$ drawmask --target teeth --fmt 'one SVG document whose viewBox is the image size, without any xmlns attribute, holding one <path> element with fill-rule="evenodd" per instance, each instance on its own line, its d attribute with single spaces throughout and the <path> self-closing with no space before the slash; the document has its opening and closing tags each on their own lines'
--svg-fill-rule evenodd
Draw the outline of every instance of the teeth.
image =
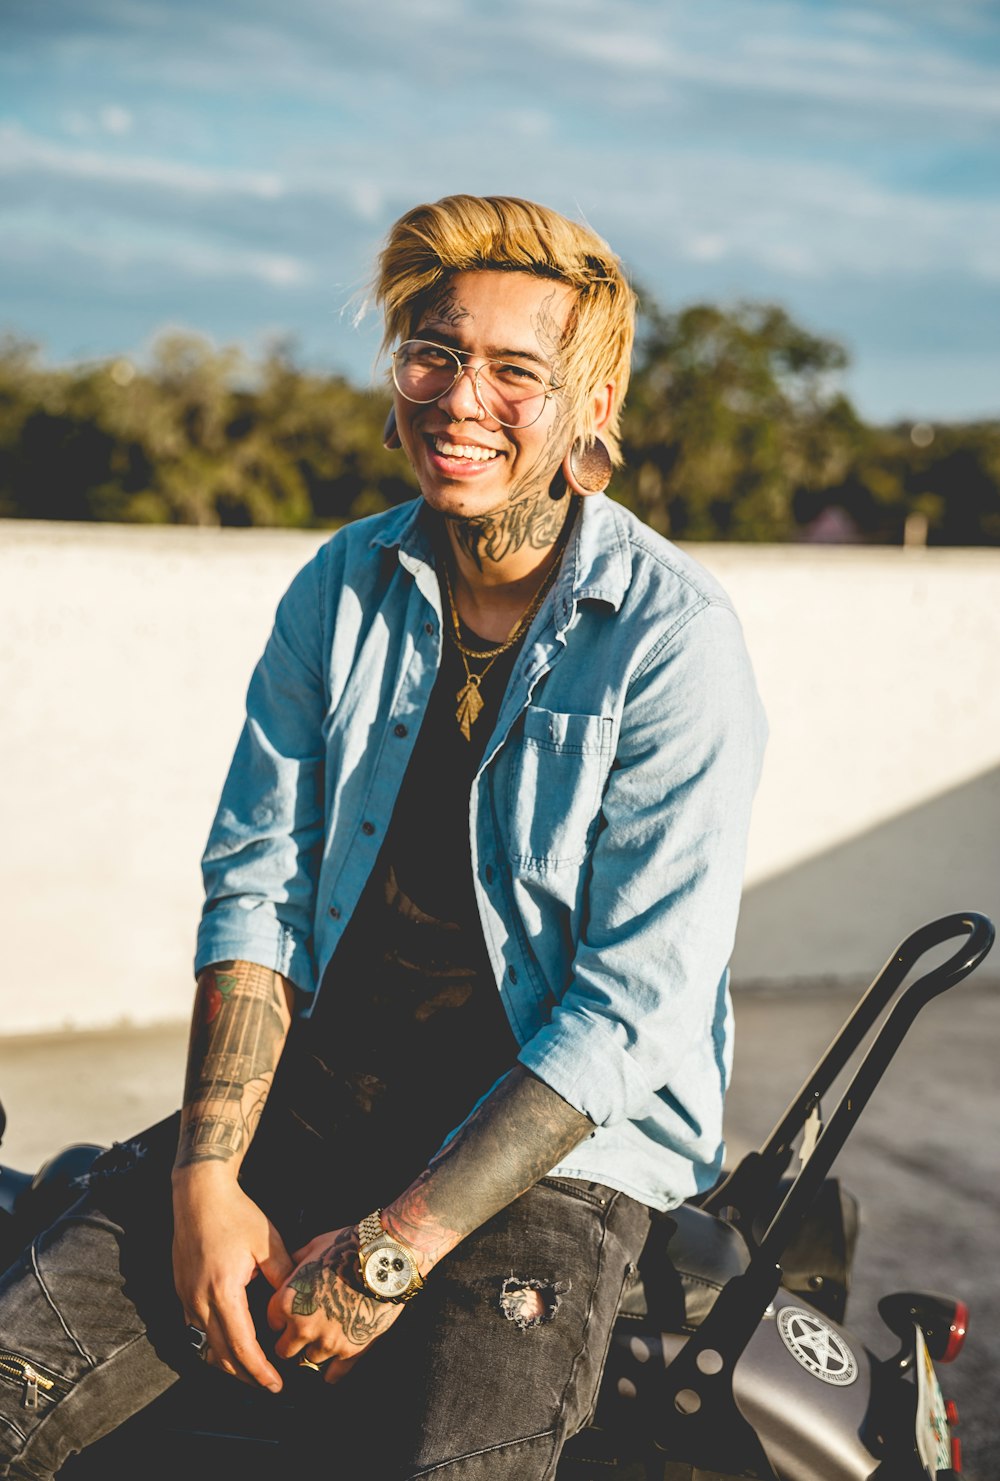
<svg viewBox="0 0 1000 1481">
<path fill-rule="evenodd" d="M 497 450 L 473 445 L 464 445 L 451 443 L 435 436 L 433 440 L 435 448 L 441 455 L 456 458 L 463 458 L 483 462 L 494 459 L 498 455 Z"/>
</svg>

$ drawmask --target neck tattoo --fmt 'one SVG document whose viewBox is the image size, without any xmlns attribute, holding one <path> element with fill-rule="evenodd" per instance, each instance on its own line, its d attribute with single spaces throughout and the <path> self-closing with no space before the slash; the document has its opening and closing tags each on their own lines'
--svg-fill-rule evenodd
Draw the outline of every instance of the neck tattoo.
<svg viewBox="0 0 1000 1481">
<path fill-rule="evenodd" d="M 456 721 L 465 739 L 471 742 L 471 730 L 485 706 L 479 687 L 497 659 L 517 643 L 534 620 L 559 571 L 562 556 L 573 522 L 572 517 L 566 517 L 555 543 L 553 562 L 521 616 L 502 643 L 485 651 L 473 649 L 463 642 L 459 618 L 446 557 L 442 563 L 442 572 L 451 620 L 450 639 L 461 657 L 467 681 L 457 693 Z M 480 661 L 486 659 L 484 667 L 476 673 L 470 666 L 470 661 Z"/>
</svg>

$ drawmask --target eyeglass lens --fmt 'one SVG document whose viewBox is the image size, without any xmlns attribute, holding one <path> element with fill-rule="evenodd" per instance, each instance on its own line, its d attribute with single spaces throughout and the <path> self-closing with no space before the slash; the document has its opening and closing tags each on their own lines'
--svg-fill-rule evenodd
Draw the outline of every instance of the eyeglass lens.
<svg viewBox="0 0 1000 1481">
<path fill-rule="evenodd" d="M 541 414 L 550 388 L 536 372 L 515 362 L 490 360 L 480 365 L 473 374 L 478 397 L 487 413 L 504 426 L 530 426 Z M 456 353 L 445 347 L 421 340 L 408 340 L 399 346 L 393 357 L 393 378 L 398 389 L 405 398 L 416 403 L 428 403 L 436 400 L 451 388 L 465 367 Z"/>
</svg>

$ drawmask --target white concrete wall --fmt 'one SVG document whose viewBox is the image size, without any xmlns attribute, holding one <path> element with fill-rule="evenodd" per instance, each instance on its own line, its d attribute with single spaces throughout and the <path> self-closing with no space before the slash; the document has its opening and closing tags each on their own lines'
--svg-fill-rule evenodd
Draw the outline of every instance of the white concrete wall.
<svg viewBox="0 0 1000 1481">
<path fill-rule="evenodd" d="M 696 552 L 728 588 L 741 615 L 771 725 L 771 739 L 755 811 L 734 973 L 737 979 L 870 978 L 902 937 L 922 922 L 955 910 L 982 909 L 1000 925 L 1000 550 L 906 551 L 900 549 L 704 546 Z M 1000 946 L 989 967 L 1000 977 Z"/>
<path fill-rule="evenodd" d="M 242 715 L 244 690 L 282 590 L 324 537 L 308 533 L 66 525 L 0 522 L 0 883 L 6 948 L 0 990 L 0 1033 L 161 1021 L 186 1016 L 191 992 L 190 966 L 200 895 L 198 860 Z M 695 552 L 728 586 L 741 613 L 771 721 L 772 739 L 756 811 L 735 969 L 738 980 L 869 976 L 908 929 L 935 915 L 970 906 L 1000 916 L 1000 553 L 705 546 Z"/>
</svg>

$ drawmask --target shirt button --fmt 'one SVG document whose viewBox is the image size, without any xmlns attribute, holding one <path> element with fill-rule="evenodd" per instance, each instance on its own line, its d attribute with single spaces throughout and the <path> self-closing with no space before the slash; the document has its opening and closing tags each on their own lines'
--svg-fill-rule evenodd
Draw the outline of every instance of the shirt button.
<svg viewBox="0 0 1000 1481">
<path fill-rule="evenodd" d="M 516 983 L 518 979 L 518 975 L 515 966 L 510 965 L 508 969 L 508 975 L 511 982 Z"/>
<path fill-rule="evenodd" d="M 429 621 L 425 623 L 425 632 L 429 635 L 433 635 L 435 631 L 435 625 Z"/>
<path fill-rule="evenodd" d="M 361 826 L 361 830 L 365 835 L 370 836 L 374 834 L 375 830 L 375 825 L 369 821 L 364 821 Z"/>
<path fill-rule="evenodd" d="M 493 883 L 494 873 L 492 865 L 486 865 L 484 872 L 486 882 L 489 884 Z"/>
<path fill-rule="evenodd" d="M 397 723 L 394 727 L 394 735 L 398 738 L 402 738 L 406 737 L 408 733 L 408 729 L 406 725 L 402 723 Z"/>
<path fill-rule="evenodd" d="M 328 914 L 332 919 L 336 920 L 340 919 L 341 911 L 336 905 L 329 907 Z"/>
</svg>

